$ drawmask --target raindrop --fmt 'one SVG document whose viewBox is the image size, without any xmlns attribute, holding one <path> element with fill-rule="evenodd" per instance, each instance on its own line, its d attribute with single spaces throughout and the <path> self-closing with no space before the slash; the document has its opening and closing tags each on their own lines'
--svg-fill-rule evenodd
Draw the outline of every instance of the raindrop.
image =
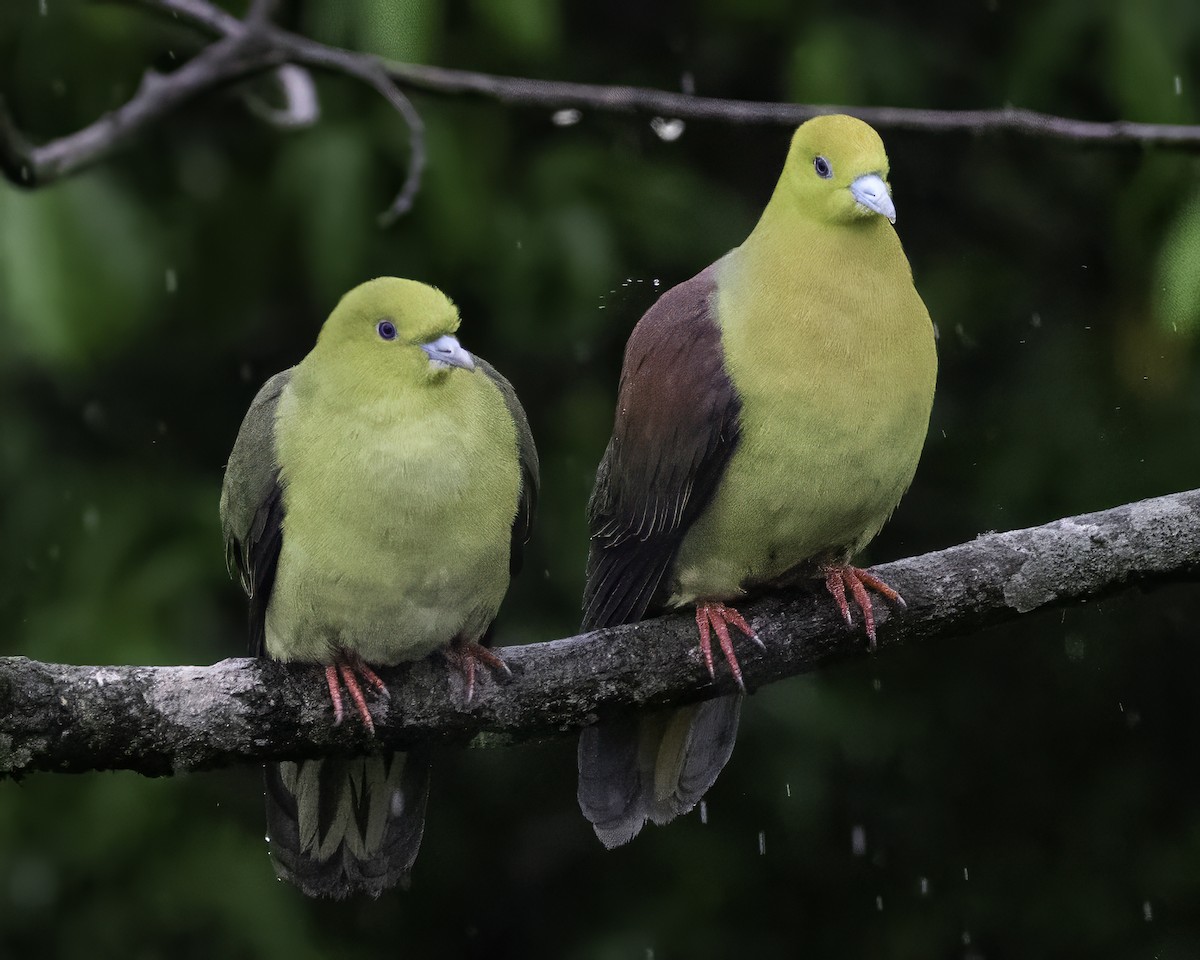
<svg viewBox="0 0 1200 960">
<path fill-rule="evenodd" d="M 929 885 L 927 877 L 921 877 L 919 880 L 919 888 L 921 896 L 927 896 L 929 891 Z"/>
<path fill-rule="evenodd" d="M 866 851 L 866 841 L 865 828 L 861 825 L 854 825 L 851 832 L 851 842 L 852 852 L 854 856 L 863 856 Z"/>
<path fill-rule="evenodd" d="M 1153 918 L 1153 912 L 1151 903 L 1148 901 L 1144 901 L 1142 907 L 1143 915 L 1145 922 L 1152 922 Z"/>
<path fill-rule="evenodd" d="M 1036 328 L 1040 328 L 1042 324 L 1042 319 L 1039 312 L 1033 312 L 1031 319 L 1031 325 Z"/>
<path fill-rule="evenodd" d="M 174 294 L 177 290 L 177 275 L 173 266 L 166 269 L 165 278 L 165 285 L 167 293 Z"/>
<path fill-rule="evenodd" d="M 48 15 L 48 0 L 39 0 L 39 14 L 44 17 Z M 1177 85 L 1178 83 L 1178 77 L 1177 79 Z"/>
<path fill-rule="evenodd" d="M 785 792 L 787 797 L 790 798 L 791 796 L 790 787 L 790 783 L 785 783 Z"/>
<path fill-rule="evenodd" d="M 656 278 L 652 281 L 653 286 L 658 287 L 661 283 L 660 279 Z"/>
<path fill-rule="evenodd" d="M 681 90 L 684 94 L 691 96 L 695 94 L 695 78 L 691 71 L 685 71 L 681 76 L 680 84 Z M 1178 76 L 1176 82 L 1178 88 Z"/>
<path fill-rule="evenodd" d="M 1174 78 L 1174 90 L 1176 95 L 1179 96 L 1182 94 L 1182 80 L 1181 75 L 1176 74 Z"/>
<path fill-rule="evenodd" d="M 173 62 L 177 60 L 176 54 L 174 50 L 167 50 L 167 54 L 170 60 Z"/>
<path fill-rule="evenodd" d="M 965 881 L 969 881 L 968 867 L 964 866 L 963 871 L 963 876 Z"/>
<path fill-rule="evenodd" d="M 684 121 L 678 118 L 668 119 L 660 117 L 654 117 L 650 122 L 651 129 L 663 142 L 674 142 L 683 134 L 686 125 Z"/>
<path fill-rule="evenodd" d="M 964 946 L 969 946 L 971 943 L 971 936 L 969 932 L 964 930 L 962 937 L 962 942 Z"/>
<path fill-rule="evenodd" d="M 1118 707 L 1120 712 L 1124 713 L 1124 709 L 1123 702 L 1118 702 Z"/>
<path fill-rule="evenodd" d="M 707 824 L 708 820 L 708 814 L 706 801 L 701 800 L 699 805 L 700 819 L 702 824 Z"/>
<path fill-rule="evenodd" d="M 883 899 L 881 895 L 877 895 L 875 899 L 876 907 L 877 911 L 882 912 L 883 908 Z"/>
<path fill-rule="evenodd" d="M 761 856 L 765 855 L 765 831 L 759 831 L 758 836 L 758 847 L 759 855 Z"/>
<path fill-rule="evenodd" d="M 555 111 L 552 115 L 551 120 L 554 125 L 561 127 L 566 127 L 574 125 L 579 122 L 582 116 L 581 111 L 573 108 L 565 108 Z"/>
<path fill-rule="evenodd" d="M 877 693 L 881 692 L 882 686 L 881 678 L 874 678 L 872 684 L 873 690 Z"/>
</svg>

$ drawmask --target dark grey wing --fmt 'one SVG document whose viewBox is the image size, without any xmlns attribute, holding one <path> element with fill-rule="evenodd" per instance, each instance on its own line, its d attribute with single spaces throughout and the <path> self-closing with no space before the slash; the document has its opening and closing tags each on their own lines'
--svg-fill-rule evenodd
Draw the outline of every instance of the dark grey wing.
<svg viewBox="0 0 1200 960">
<path fill-rule="evenodd" d="M 587 514 L 591 537 L 584 600 L 584 630 L 632 622 L 644 616 L 661 589 L 686 531 L 709 503 L 737 445 L 741 403 L 726 370 L 720 329 L 714 318 L 715 265 L 666 292 L 639 321 L 626 346 L 612 437 L 599 467 Z"/>
<path fill-rule="evenodd" d="M 292 369 L 287 369 L 268 380 L 258 392 L 244 418 L 227 465 L 220 501 L 220 512 L 228 566 L 237 572 L 239 580 L 249 599 L 249 653 L 253 656 L 265 656 L 265 620 L 282 541 L 284 512 L 275 447 L 275 417 L 280 395 L 291 379 Z"/>
<path fill-rule="evenodd" d="M 710 502 L 738 443 L 741 402 L 725 368 L 720 329 L 714 318 L 715 265 L 664 294 L 640 321 L 627 343 L 612 437 L 599 468 L 588 514 L 591 537 L 584 600 L 584 630 L 638 621 L 664 602 L 674 561 L 685 533 Z M 660 825 L 691 809 L 713 783 L 731 754 L 738 724 L 741 697 L 724 697 L 691 706 L 597 724 L 581 732 L 578 753 L 578 803 L 601 841 L 609 848 L 631 841 L 648 819 Z"/>
<path fill-rule="evenodd" d="M 510 558 L 510 576 L 516 576 L 523 563 L 524 548 L 530 537 L 535 517 L 540 485 L 539 461 L 535 445 L 526 414 L 513 388 L 507 379 L 485 360 L 473 355 L 474 361 L 482 371 L 498 388 L 513 420 L 516 430 L 521 479 L 517 510 L 512 527 Z"/>
</svg>

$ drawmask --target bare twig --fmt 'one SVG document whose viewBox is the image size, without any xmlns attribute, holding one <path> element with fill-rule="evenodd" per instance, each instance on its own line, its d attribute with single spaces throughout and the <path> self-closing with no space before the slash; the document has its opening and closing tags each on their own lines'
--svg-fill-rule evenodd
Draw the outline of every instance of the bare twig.
<svg viewBox="0 0 1200 960">
<path fill-rule="evenodd" d="M 167 76 L 148 69 L 132 99 L 80 131 L 38 146 L 32 146 L 16 134 L 15 126 L 5 107 L 0 104 L 0 161 L 8 178 L 23 186 L 38 186 L 65 177 L 103 158 L 133 135 L 173 112 L 188 101 L 215 88 L 285 62 L 282 52 L 259 42 L 256 34 L 244 31 L 223 38 L 207 47 L 191 60 Z"/>
<path fill-rule="evenodd" d="M 620 711 L 699 699 L 734 690 L 730 676 L 722 671 L 714 685 L 696 653 L 694 619 L 674 616 L 557 641 L 500 650 L 516 677 L 510 683 L 479 682 L 473 704 L 464 707 L 460 688 L 451 689 L 446 665 L 439 657 L 383 673 L 392 691 L 392 699 L 374 704 L 379 741 L 370 739 L 356 723 L 332 727 L 324 682 L 314 667 L 248 659 L 227 660 L 210 667 L 90 667 L 47 664 L 20 658 L 0 658 L 0 776 L 39 771 L 77 772 L 98 769 L 127 769 L 154 775 L 254 761 L 366 751 L 381 742 L 395 747 L 430 741 L 477 745 L 556 735 Z M 883 650 L 944 636 L 967 634 L 1035 610 L 1089 600 L 1132 585 L 1200 578 L 1200 489 L 1022 530 L 985 535 L 960 546 L 875 568 L 909 601 L 903 614 L 879 610 L 879 643 Z M 750 689 L 820 667 L 833 659 L 868 655 L 861 629 L 847 631 L 826 596 L 794 592 L 742 607 L 766 648 L 746 647 L 739 656 Z"/>
<path fill-rule="evenodd" d="M 314 67 L 349 76 L 364 82 L 381 94 L 405 121 L 409 134 L 410 163 L 399 194 L 380 219 L 386 226 L 409 210 L 420 188 L 425 161 L 424 124 L 415 107 L 391 79 L 378 58 L 316 43 L 276 27 L 271 21 L 277 0 L 253 0 L 244 22 L 202 0 L 139 0 L 140 6 L 181 19 L 221 37 L 185 65 L 166 76 L 148 70 L 139 89 L 130 101 L 78 132 L 35 147 L 19 132 L 2 99 L 0 103 L 0 168 L 11 181 L 27 187 L 44 185 L 100 160 L 141 130 L 196 96 L 269 69 L 279 68 L 281 84 L 288 101 L 284 114 L 272 113 L 266 119 L 304 125 L 316 117 L 316 97 L 310 79 L 306 84 L 282 72 L 285 65 Z"/>
<path fill-rule="evenodd" d="M 248 94 L 245 100 L 253 113 L 271 125 L 283 129 L 301 129 L 315 124 L 320 116 L 320 104 L 311 74 L 306 70 L 291 64 L 285 64 L 276 70 L 274 76 L 284 100 L 284 107 L 275 108 L 260 97 Z"/>
<path fill-rule="evenodd" d="M 1009 106 L 991 110 L 943 110 L 890 107 L 780 103 L 723 99 L 640 87 L 608 86 L 508 77 L 428 66 L 390 62 L 386 67 L 395 80 L 411 87 L 435 94 L 469 94 L 516 106 L 540 106 L 548 109 L 575 108 L 604 112 L 685 118 L 729 123 L 793 126 L 819 114 L 844 113 L 858 117 L 879 128 L 946 132 L 957 131 L 977 134 L 1003 132 L 1076 141 L 1200 148 L 1200 125 L 1149 124 L 1124 121 L 1096 122 L 1065 118 Z"/>
<path fill-rule="evenodd" d="M 420 116 L 400 87 L 441 95 L 474 95 L 509 105 L 695 119 L 727 123 L 794 125 L 819 113 L 841 112 L 855 115 L 881 128 L 980 134 L 1002 132 L 1105 145 L 1128 143 L 1190 149 L 1200 148 L 1200 125 L 1086 121 L 1049 115 L 1014 107 L 991 110 L 943 110 L 777 103 L 721 99 L 647 88 L 594 85 L 501 76 L 429 66 L 387 62 L 373 56 L 318 43 L 280 28 L 270 21 L 276 0 L 254 0 L 244 22 L 204 0 L 135 0 L 142 8 L 178 19 L 221 38 L 183 67 L 165 77 L 150 73 L 135 97 L 117 110 L 76 133 L 35 147 L 22 135 L 0 100 L 0 169 L 12 182 L 29 187 L 47 184 L 102 159 L 137 133 L 193 98 L 244 77 L 289 63 L 351 76 L 374 87 L 397 110 L 409 129 L 410 163 L 402 189 L 380 222 L 390 223 L 410 208 L 420 185 L 425 160 L 424 127 Z"/>
</svg>

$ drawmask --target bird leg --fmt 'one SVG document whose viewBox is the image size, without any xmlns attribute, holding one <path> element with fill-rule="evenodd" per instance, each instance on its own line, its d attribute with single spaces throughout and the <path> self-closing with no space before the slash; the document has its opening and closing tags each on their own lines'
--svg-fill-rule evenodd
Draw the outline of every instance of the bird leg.
<svg viewBox="0 0 1200 960">
<path fill-rule="evenodd" d="M 359 677 L 365 680 L 383 697 L 390 698 L 390 693 L 382 679 L 355 652 L 340 648 L 334 656 L 334 663 L 325 666 L 325 676 L 335 714 L 334 725 L 340 725 L 344 718 L 344 710 L 341 686 L 344 685 L 366 729 L 371 733 L 375 732 L 373 721 Z"/>
<path fill-rule="evenodd" d="M 745 687 L 740 666 L 735 654 L 728 627 L 731 623 L 760 647 L 764 646 L 747 622 L 737 610 L 718 602 L 707 601 L 696 605 L 696 619 L 699 635 L 699 646 L 710 676 L 715 679 L 715 672 L 711 641 L 711 631 L 716 633 L 720 648 L 724 655 L 737 685 L 744 693 Z"/>
<path fill-rule="evenodd" d="M 467 641 L 461 637 L 456 637 L 444 652 L 449 662 L 462 673 L 465 687 L 465 701 L 468 705 L 473 699 L 477 663 L 481 663 L 512 678 L 512 672 L 503 659 L 478 642 Z"/>
<path fill-rule="evenodd" d="M 862 614 L 870 650 L 876 649 L 876 633 L 872 602 L 868 589 L 873 590 L 903 609 L 907 605 L 898 592 L 881 580 L 865 570 L 847 565 L 831 565 L 823 568 L 826 587 L 834 599 L 847 625 L 852 626 L 853 622 L 847 597 L 847 589 Z"/>
</svg>

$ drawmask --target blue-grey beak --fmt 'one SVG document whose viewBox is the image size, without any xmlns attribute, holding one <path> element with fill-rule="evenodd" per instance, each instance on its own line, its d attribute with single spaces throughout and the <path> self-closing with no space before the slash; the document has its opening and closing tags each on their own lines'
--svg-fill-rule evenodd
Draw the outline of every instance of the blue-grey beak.
<svg viewBox="0 0 1200 960">
<path fill-rule="evenodd" d="M 422 344 L 421 348 L 429 355 L 432 364 L 439 367 L 458 367 L 470 371 L 475 370 L 475 364 L 469 352 L 463 348 L 457 338 L 452 335 L 444 335 L 431 342 Z"/>
<path fill-rule="evenodd" d="M 896 220 L 896 211 L 886 184 L 878 174 L 867 174 L 857 178 L 850 184 L 849 189 L 857 203 L 869 210 L 885 217 L 894 224 Z"/>
</svg>

